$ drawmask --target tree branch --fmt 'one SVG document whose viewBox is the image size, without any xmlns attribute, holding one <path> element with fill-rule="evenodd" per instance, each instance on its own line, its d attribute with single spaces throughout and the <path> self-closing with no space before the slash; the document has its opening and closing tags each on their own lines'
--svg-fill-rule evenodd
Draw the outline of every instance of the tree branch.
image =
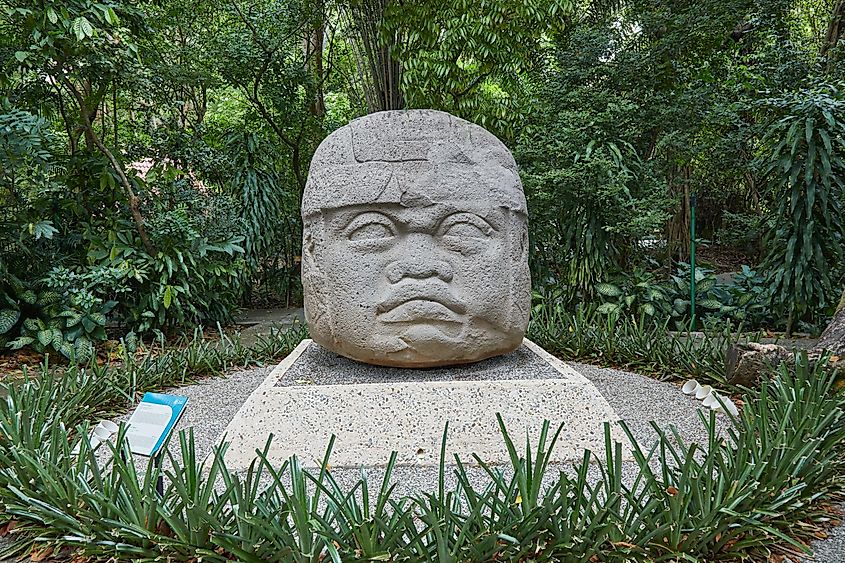
<svg viewBox="0 0 845 563">
<path fill-rule="evenodd" d="M 140 210 L 139 201 L 120 163 L 97 135 L 93 128 L 87 108 L 85 99 L 82 95 L 67 78 L 62 76 L 60 81 L 76 100 L 79 106 L 82 125 L 99 151 L 107 158 L 115 171 L 128 199 L 130 210 L 142 243 L 148 254 L 154 255 L 155 251 L 149 239 Z"/>
</svg>

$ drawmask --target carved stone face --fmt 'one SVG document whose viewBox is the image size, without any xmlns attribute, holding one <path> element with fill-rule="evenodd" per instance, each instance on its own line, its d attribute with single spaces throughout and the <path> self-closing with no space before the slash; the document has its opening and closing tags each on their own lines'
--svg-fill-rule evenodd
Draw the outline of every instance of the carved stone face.
<svg viewBox="0 0 845 563">
<path fill-rule="evenodd" d="M 530 282 L 527 263 L 527 228 L 524 197 L 512 157 L 498 139 L 481 128 L 441 112 L 418 110 L 375 114 L 359 119 L 332 134 L 323 142 L 313 160 L 303 200 L 303 278 L 306 317 L 313 340 L 332 351 L 363 362 L 404 367 L 426 367 L 471 362 L 514 350 L 522 342 L 530 304 Z"/>
</svg>

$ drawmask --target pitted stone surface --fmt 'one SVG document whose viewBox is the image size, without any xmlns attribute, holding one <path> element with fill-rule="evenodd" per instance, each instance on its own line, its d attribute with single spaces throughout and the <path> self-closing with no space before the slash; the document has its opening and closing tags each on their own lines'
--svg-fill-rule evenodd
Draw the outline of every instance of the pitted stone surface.
<svg viewBox="0 0 845 563">
<path fill-rule="evenodd" d="M 565 426 L 551 459 L 557 462 L 582 459 L 584 450 L 602 451 L 604 447 L 604 423 L 610 421 L 614 440 L 625 443 L 615 412 L 591 382 L 529 341 L 519 351 L 479 364 L 432 370 L 404 370 L 359 364 L 327 352 L 307 340 L 257 388 L 227 427 L 225 440 L 230 442 L 226 455 L 227 466 L 236 470 L 245 469 L 273 433 L 268 459 L 279 464 L 296 454 L 305 466 L 317 466 L 332 435 L 336 436 L 331 465 L 337 467 L 378 466 L 387 463 L 391 452 L 396 450 L 398 464 L 423 467 L 437 465 L 444 426 L 449 422 L 448 452 L 460 455 L 463 460 L 473 463 L 472 452 L 491 465 L 505 463 L 508 458 L 495 415 L 499 412 L 518 448 L 527 436 L 535 444 L 544 420 L 549 420 L 555 429 L 561 422 Z"/>
<path fill-rule="evenodd" d="M 362 362 L 395 367 L 431 367 L 475 362 L 518 349 L 527 325 L 530 303 L 530 279 L 527 260 L 527 215 L 525 199 L 513 156 L 499 140 L 481 127 L 437 110 L 411 110 L 375 113 L 355 120 L 323 140 L 312 161 L 302 203 L 303 231 L 302 274 L 306 318 L 312 338 L 327 349 Z"/>
</svg>

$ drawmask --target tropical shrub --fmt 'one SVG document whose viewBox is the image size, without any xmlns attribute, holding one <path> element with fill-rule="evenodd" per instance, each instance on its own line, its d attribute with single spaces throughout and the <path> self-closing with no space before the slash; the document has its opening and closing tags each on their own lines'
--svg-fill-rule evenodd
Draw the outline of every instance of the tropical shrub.
<svg viewBox="0 0 845 563">
<path fill-rule="evenodd" d="M 300 303 L 301 287 L 298 258 L 301 252 L 301 240 L 302 226 L 299 211 L 299 188 L 285 178 L 283 172 L 277 169 L 278 164 L 274 158 L 274 147 L 257 134 L 229 134 L 226 139 L 226 153 L 233 166 L 233 174 L 225 184 L 225 190 L 238 203 L 244 227 L 244 257 L 251 272 L 251 279 L 247 289 L 250 299 L 284 299 L 286 307 L 294 303 Z"/>
<path fill-rule="evenodd" d="M 696 267 L 694 275 L 695 282 L 696 320 L 708 324 L 715 318 L 729 318 L 736 308 L 731 304 L 729 295 L 726 291 L 724 286 L 719 285 L 716 278 L 710 270 Z M 674 275 L 670 276 L 670 287 L 675 290 L 672 295 L 672 316 L 678 319 L 691 319 L 692 311 L 692 277 L 691 266 L 686 263 L 680 263 Z"/>
<path fill-rule="evenodd" d="M 596 308 L 596 313 L 617 316 L 623 315 L 660 323 L 671 318 L 676 328 L 683 330 L 700 326 L 717 329 L 726 324 L 752 329 L 764 327 L 772 318 L 768 308 L 769 301 L 764 278 L 745 264 L 730 282 L 719 281 L 711 270 L 695 267 L 696 323 L 692 326 L 691 310 L 691 273 L 689 263 L 680 263 L 668 280 L 661 280 L 653 273 L 638 268 L 630 273 L 618 273 L 608 281 L 599 283 L 595 287 L 602 303 Z"/>
<path fill-rule="evenodd" d="M 88 228 L 89 258 L 97 267 L 122 272 L 119 307 L 114 311 L 123 321 L 137 331 L 206 324 L 230 319 L 233 311 L 238 306 L 250 273 L 244 258 L 244 225 L 235 202 L 231 197 L 198 187 L 189 175 L 172 166 L 166 164 L 152 174 L 143 207 L 146 217 L 150 241 L 155 249 L 155 254 L 148 253 L 132 225 L 124 220 L 115 221 L 104 237 L 93 225 Z"/>
<path fill-rule="evenodd" d="M 639 248 L 638 241 L 654 232 L 666 218 L 658 186 L 630 144 L 615 134 L 634 108 L 623 100 L 608 99 L 602 110 L 579 107 L 572 103 L 578 96 L 563 91 L 560 83 L 550 81 L 541 94 L 554 102 L 536 113 L 523 133 L 516 152 L 529 205 L 532 275 L 536 283 L 560 285 L 569 288 L 569 302 L 595 297 L 595 284 L 623 265 L 637 261 L 632 255 Z"/>
<path fill-rule="evenodd" d="M 765 139 L 764 172 L 771 177 L 772 200 L 776 210 L 767 235 L 767 251 L 760 269 L 769 282 L 769 291 L 774 309 L 788 333 L 802 320 L 811 322 L 828 313 L 836 303 L 841 291 L 843 248 L 843 192 L 845 186 L 845 103 L 841 87 L 823 86 L 764 101 L 765 105 L 776 111 L 779 117 L 770 128 Z"/>
<path fill-rule="evenodd" d="M 771 325 L 774 321 L 770 306 L 770 297 L 767 293 L 767 286 L 765 278 L 758 272 L 743 264 L 740 271 L 733 275 L 732 283 L 727 285 L 725 289 L 731 298 L 730 304 L 735 308 L 731 311 L 731 317 L 749 328 L 760 328 Z"/>
<path fill-rule="evenodd" d="M 596 285 L 596 291 L 602 302 L 595 311 L 602 314 L 618 314 L 625 312 L 638 319 L 642 314 L 645 318 L 658 320 L 663 319 L 675 311 L 671 308 L 670 289 L 666 285 L 658 282 L 656 275 L 637 267 L 632 273 L 619 275 L 614 278 L 614 283 L 603 282 Z"/>
<path fill-rule="evenodd" d="M 24 301 L 25 305 L 31 307 L 35 312 L 23 310 L 21 335 L 7 343 L 7 347 L 14 350 L 30 345 L 38 352 L 44 352 L 52 349 L 62 354 L 65 358 L 86 362 L 94 355 L 94 342 L 108 338 L 105 331 L 106 316 L 116 304 L 113 300 L 104 304 L 90 294 L 76 294 L 67 301 L 63 301 L 56 292 L 44 291 L 37 295 L 29 293 L 36 298 Z"/>
</svg>

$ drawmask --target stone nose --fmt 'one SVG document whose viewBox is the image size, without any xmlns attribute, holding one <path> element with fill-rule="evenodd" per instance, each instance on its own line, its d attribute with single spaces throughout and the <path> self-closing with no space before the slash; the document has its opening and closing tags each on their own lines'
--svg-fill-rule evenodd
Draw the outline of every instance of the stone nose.
<svg viewBox="0 0 845 563">
<path fill-rule="evenodd" d="M 424 279 L 436 277 L 448 283 L 452 281 L 454 273 L 452 267 L 447 262 L 435 260 L 428 260 L 422 259 L 418 261 L 404 259 L 389 264 L 386 271 L 386 275 L 391 283 L 397 283 L 403 279 L 407 278 L 418 279 Z"/>
</svg>

